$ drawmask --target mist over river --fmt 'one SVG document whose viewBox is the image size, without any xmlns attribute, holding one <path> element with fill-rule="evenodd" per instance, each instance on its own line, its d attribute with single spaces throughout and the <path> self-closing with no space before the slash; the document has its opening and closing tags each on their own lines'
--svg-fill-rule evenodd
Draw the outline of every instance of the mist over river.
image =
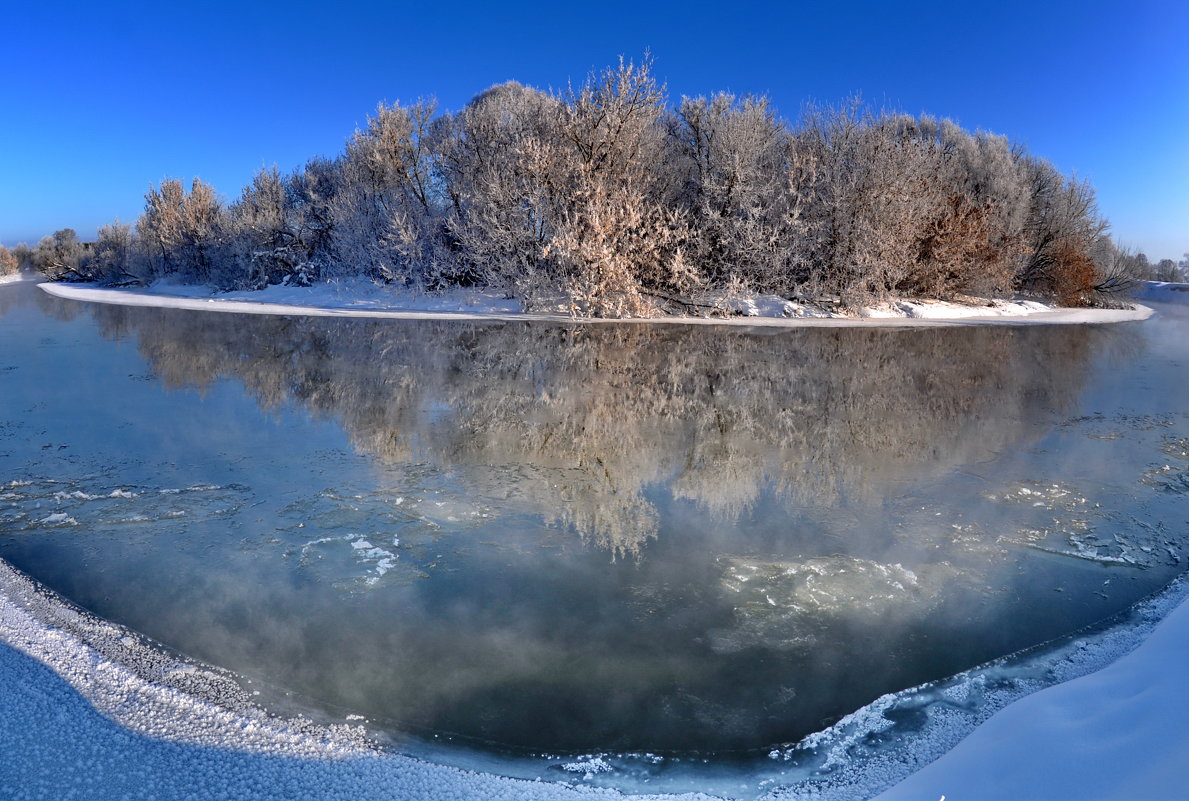
<svg viewBox="0 0 1189 801">
<path fill-rule="evenodd" d="M 880 697 L 1099 626 L 1174 580 L 1189 567 L 1189 317 L 1182 306 L 1159 303 L 1149 321 L 1105 325 L 767 329 L 511 322 L 406 321 L 238 315 L 86 304 L 54 298 L 23 282 L 0 289 L 0 558 L 88 612 L 141 633 L 168 651 L 224 669 L 265 708 L 326 723 L 360 721 L 386 747 L 450 760 L 452 752 L 509 761 L 635 754 L 642 763 L 697 759 L 739 767 L 762 761 Z"/>
</svg>

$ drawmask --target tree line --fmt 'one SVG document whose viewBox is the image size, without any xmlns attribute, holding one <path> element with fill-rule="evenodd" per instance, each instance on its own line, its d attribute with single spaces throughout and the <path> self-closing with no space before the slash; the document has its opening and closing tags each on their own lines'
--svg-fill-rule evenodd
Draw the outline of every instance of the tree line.
<svg viewBox="0 0 1189 801">
<path fill-rule="evenodd" d="M 172 277 L 225 289 L 256 289 L 279 283 L 307 284 L 351 276 L 426 291 L 455 286 L 487 287 L 521 299 L 527 309 L 562 303 L 575 313 L 599 316 L 648 315 L 665 311 L 722 312 L 728 299 L 756 292 L 850 308 L 901 295 L 942 298 L 1030 291 L 1069 305 L 1099 305 L 1139 275 L 1137 257 L 1113 245 L 1089 183 L 1066 175 L 1000 135 L 967 132 L 949 120 L 872 110 L 856 102 L 834 108 L 808 108 L 794 124 L 781 118 L 765 97 L 688 97 L 671 106 L 649 63 L 622 61 L 578 85 L 550 94 L 509 81 L 482 92 L 457 113 L 439 113 L 433 102 L 382 104 L 335 158 L 316 157 L 290 174 L 262 168 L 232 203 L 224 203 L 210 184 L 166 179 L 147 193 L 144 212 L 134 226 L 117 222 L 101 227 L 95 243 L 81 243 L 70 228 L 56 233 L 22 255 L 52 278 L 137 283 Z"/>
</svg>

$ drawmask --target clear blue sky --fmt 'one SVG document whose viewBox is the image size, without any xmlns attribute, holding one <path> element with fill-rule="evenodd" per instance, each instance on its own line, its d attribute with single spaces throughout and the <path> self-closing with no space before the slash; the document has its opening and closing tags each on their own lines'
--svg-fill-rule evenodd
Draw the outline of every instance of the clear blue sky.
<svg viewBox="0 0 1189 801">
<path fill-rule="evenodd" d="M 748 2 L 621 2 L 481 3 L 58 3 L 12 2 L 5 12 L 0 78 L 0 242 L 10 245 L 70 226 L 86 239 L 110 219 L 136 220 L 150 181 L 200 176 L 231 200 L 262 164 L 292 170 L 313 155 L 333 155 L 378 102 L 433 96 L 451 110 L 491 84 L 512 78 L 540 88 L 560 87 L 592 70 L 650 50 L 673 99 L 722 90 L 768 94 L 785 116 L 795 117 L 806 100 L 835 103 L 857 93 L 874 104 L 950 117 L 966 127 L 1006 134 L 1061 168 L 1092 180 L 1117 241 L 1144 249 L 1153 260 L 1189 252 L 1189 0 L 922 2 Z"/>
</svg>

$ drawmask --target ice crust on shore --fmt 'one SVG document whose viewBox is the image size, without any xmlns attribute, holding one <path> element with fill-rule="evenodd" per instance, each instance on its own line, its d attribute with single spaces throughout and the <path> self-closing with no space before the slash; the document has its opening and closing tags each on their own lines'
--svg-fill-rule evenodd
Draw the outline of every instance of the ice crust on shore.
<svg viewBox="0 0 1189 801">
<path fill-rule="evenodd" d="M 1182 604 L 1161 620 L 1141 646 L 1100 670 L 1031 695 L 994 716 L 942 757 L 881 795 L 877 801 L 911 801 L 941 797 L 974 798 L 989 801 L 1041 798 L 1051 801 L 1133 800 L 1168 801 L 1184 797 L 1184 769 L 1189 751 L 1183 732 L 1189 715 L 1189 695 L 1183 677 L 1183 666 L 1189 657 L 1189 606 Z M 1093 646 L 1086 644 L 1087 658 L 1093 659 Z"/>
<path fill-rule="evenodd" d="M 11 743 L 0 776 L 2 786 L 28 788 L 30 799 L 111 792 L 129 798 L 227 797 L 246 798 L 542 799 L 620 798 L 623 792 L 590 785 L 616 784 L 639 792 L 648 786 L 625 778 L 618 766 L 632 755 L 591 754 L 579 759 L 560 757 L 542 763 L 542 775 L 564 781 L 525 781 L 377 751 L 358 726 L 319 726 L 305 720 L 276 718 L 253 706 L 250 697 L 231 675 L 169 655 L 127 630 L 72 608 L 0 561 L 0 642 L 0 675 L 9 689 L 0 702 L 0 739 Z M 1131 611 L 1129 624 L 1072 640 L 1045 656 L 1015 655 L 944 681 L 884 696 L 796 746 L 778 747 L 740 791 L 724 791 L 725 782 L 707 776 L 706 785 L 723 794 L 631 795 L 641 798 L 861 799 L 886 788 L 945 753 L 982 722 L 1013 701 L 1036 690 L 1095 671 L 1132 649 L 1187 592 L 1181 582 Z"/>
<path fill-rule="evenodd" d="M 304 720 L 275 718 L 252 706 L 237 683 L 219 673 L 163 653 L 121 627 L 98 620 L 65 605 L 0 560 L 0 643 L 0 675 L 6 690 L 0 694 L 0 739 L 6 754 L 0 762 L 0 785 L 15 799 L 118 797 L 128 799 L 236 798 L 403 799 L 445 800 L 498 799 L 541 801 L 618 798 L 622 794 L 603 789 L 507 778 L 380 752 L 365 741 L 362 729 L 350 726 L 320 726 Z M 710 798 L 701 794 L 686 794 L 685 801 Z"/>
<path fill-rule="evenodd" d="M 770 295 L 729 301 L 726 305 L 739 313 L 731 317 L 667 316 L 629 319 L 577 318 L 561 312 L 524 312 L 520 303 L 496 293 L 469 289 L 435 293 L 416 293 L 385 288 L 362 280 L 309 287 L 273 286 L 263 290 L 217 293 L 208 287 L 159 282 L 145 289 L 111 289 L 60 283 L 43 283 L 39 286 L 50 295 L 81 301 L 195 310 L 259 314 L 407 319 L 511 320 L 600 323 L 662 323 L 790 327 L 799 326 L 924 326 L 929 325 L 1102 323 L 1146 319 L 1153 311 L 1141 305 L 1127 309 L 1070 309 L 1049 307 L 1034 301 L 986 301 L 981 305 L 931 301 L 903 301 L 863 310 L 856 316 L 845 316 Z"/>
</svg>

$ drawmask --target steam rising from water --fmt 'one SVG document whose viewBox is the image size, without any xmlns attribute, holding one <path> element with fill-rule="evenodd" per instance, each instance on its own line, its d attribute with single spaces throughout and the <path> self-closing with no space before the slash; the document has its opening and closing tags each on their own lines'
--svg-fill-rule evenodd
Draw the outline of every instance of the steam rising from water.
<svg viewBox="0 0 1189 801">
<path fill-rule="evenodd" d="M 1144 344 L 1124 329 L 724 332 L 709 349 L 702 332 L 642 327 L 396 325 L 182 314 L 102 307 L 94 319 L 118 344 L 135 339 L 141 355 L 93 339 L 86 318 L 31 335 L 81 384 L 46 396 L 34 379 L 5 386 L 23 414 L 0 426 L 0 553 L 81 603 L 185 651 L 258 680 L 270 709 L 299 708 L 326 721 L 362 714 L 375 736 L 461 732 L 485 741 L 554 753 L 589 783 L 665 775 L 690 750 L 739 749 L 795 772 L 836 765 L 872 732 L 881 743 L 915 729 L 922 709 L 969 719 L 1044 673 L 983 672 L 980 679 L 877 705 L 811 749 L 788 745 L 883 693 L 948 675 L 1113 614 L 1182 571 L 1185 419 L 1153 399 L 1148 408 L 1115 399 L 1113 371 L 1142 358 Z M 8 355 L 8 377 L 32 375 L 33 362 Z"/>
</svg>

